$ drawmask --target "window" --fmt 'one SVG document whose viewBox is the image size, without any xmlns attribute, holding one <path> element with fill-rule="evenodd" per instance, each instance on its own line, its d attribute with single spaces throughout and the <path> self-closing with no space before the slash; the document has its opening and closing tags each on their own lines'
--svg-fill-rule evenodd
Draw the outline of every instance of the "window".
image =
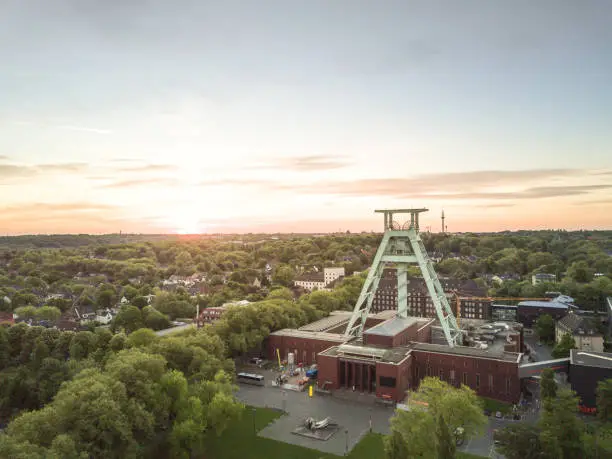
<svg viewBox="0 0 612 459">
<path fill-rule="evenodd" d="M 444 380 L 443 373 L 443 369 L 440 369 L 439 372 L 439 376 L 440 380 Z"/>
<path fill-rule="evenodd" d="M 509 395 L 510 393 L 510 381 L 509 377 L 506 381 L 506 394 Z"/>
<path fill-rule="evenodd" d="M 419 377 L 419 368 L 420 367 L 416 366 L 415 373 L 416 378 L 418 381 Z"/>
<path fill-rule="evenodd" d="M 383 387 L 389 387 L 394 388 L 396 385 L 396 379 L 397 378 L 380 376 L 379 380 L 380 382 L 380 386 Z"/>
<path fill-rule="evenodd" d="M 455 378 L 455 370 L 450 370 L 450 380 L 454 382 Z"/>
<path fill-rule="evenodd" d="M 312 362 L 315 363 L 316 363 L 316 352 L 312 352 Z"/>
<path fill-rule="evenodd" d="M 431 371 L 431 367 L 428 365 L 426 370 L 426 374 L 427 376 L 431 376 L 432 372 Z"/>
<path fill-rule="evenodd" d="M 493 388 L 493 375 L 489 374 L 488 378 L 489 382 L 489 388 L 492 392 Z"/>
<path fill-rule="evenodd" d="M 464 372 L 463 375 L 463 383 L 464 385 L 468 385 L 468 383 L 467 372 Z"/>
<path fill-rule="evenodd" d="M 478 374 L 476 374 L 476 388 L 478 389 L 480 386 L 480 375 Z"/>
</svg>

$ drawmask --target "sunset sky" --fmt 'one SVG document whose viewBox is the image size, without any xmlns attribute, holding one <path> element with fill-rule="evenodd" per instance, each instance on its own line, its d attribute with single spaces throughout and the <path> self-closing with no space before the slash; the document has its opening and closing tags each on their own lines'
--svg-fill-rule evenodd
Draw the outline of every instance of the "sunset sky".
<svg viewBox="0 0 612 459">
<path fill-rule="evenodd" d="M 440 230 L 440 211 L 445 210 L 449 231 L 495 231 L 507 229 L 580 228 L 612 229 L 612 2 L 555 0 L 482 1 L 266 0 L 251 1 L 131 0 L 112 2 L 82 0 L 4 0 L 0 17 L 0 233 L 215 232 L 381 230 L 383 217 L 372 212 L 376 208 L 429 207 L 422 224 Z"/>
</svg>

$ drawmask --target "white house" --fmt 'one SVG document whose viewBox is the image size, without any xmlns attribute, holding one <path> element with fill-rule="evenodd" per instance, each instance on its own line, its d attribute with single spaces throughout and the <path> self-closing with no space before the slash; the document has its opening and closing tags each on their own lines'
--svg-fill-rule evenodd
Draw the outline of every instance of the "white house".
<svg viewBox="0 0 612 459">
<path fill-rule="evenodd" d="M 308 273 L 298 277 L 294 280 L 294 285 L 310 291 L 315 290 L 330 290 L 331 284 L 345 276 L 345 267 L 324 268 L 324 272 Z"/>
</svg>

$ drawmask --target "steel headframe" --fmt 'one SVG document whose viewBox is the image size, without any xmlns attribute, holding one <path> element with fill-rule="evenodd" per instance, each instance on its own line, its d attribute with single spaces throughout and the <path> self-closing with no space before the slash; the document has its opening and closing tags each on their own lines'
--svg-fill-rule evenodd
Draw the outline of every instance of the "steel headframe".
<svg viewBox="0 0 612 459">
<path fill-rule="evenodd" d="M 449 346 L 453 347 L 462 344 L 462 335 L 445 293 L 440 283 L 424 245 L 419 235 L 419 214 L 429 210 L 425 208 L 411 209 L 375 210 L 375 213 L 384 213 L 384 234 L 345 332 L 347 338 L 361 336 L 375 296 L 384 269 L 391 267 L 397 269 L 398 317 L 408 317 L 408 293 L 407 274 L 409 265 L 418 265 L 435 308 L 437 316 Z M 401 225 L 393 219 L 394 214 L 410 214 L 410 220 Z"/>
</svg>

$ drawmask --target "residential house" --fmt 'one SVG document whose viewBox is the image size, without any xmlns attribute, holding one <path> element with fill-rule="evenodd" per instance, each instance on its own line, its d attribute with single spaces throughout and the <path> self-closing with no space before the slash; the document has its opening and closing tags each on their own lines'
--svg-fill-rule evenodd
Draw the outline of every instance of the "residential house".
<svg viewBox="0 0 612 459">
<path fill-rule="evenodd" d="M 571 312 L 556 322 L 556 342 L 558 343 L 565 334 L 569 333 L 574 339 L 578 350 L 598 352 L 603 352 L 604 346 L 604 338 L 603 334 L 599 332 L 596 326 L 596 322 L 590 317 L 577 314 Z"/>
<path fill-rule="evenodd" d="M 558 277 L 554 274 L 546 273 L 538 273 L 533 275 L 532 276 L 532 285 L 537 285 L 541 283 L 556 283 Z"/>
<path fill-rule="evenodd" d="M 294 281 L 294 285 L 310 291 L 315 290 L 330 290 L 332 286 L 330 284 L 345 276 L 345 271 L 344 267 L 330 267 L 328 268 L 324 268 L 323 272 L 308 273 L 297 277 Z"/>
</svg>

